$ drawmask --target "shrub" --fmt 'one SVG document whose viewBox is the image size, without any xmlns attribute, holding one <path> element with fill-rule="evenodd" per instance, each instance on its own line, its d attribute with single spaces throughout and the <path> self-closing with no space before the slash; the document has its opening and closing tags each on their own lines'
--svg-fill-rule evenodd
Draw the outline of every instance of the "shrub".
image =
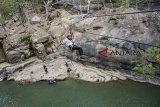
<svg viewBox="0 0 160 107">
<path fill-rule="evenodd" d="M 81 0 L 81 5 L 88 5 L 88 0 Z"/>
<path fill-rule="evenodd" d="M 31 41 L 31 36 L 33 36 L 29 33 L 23 33 L 20 38 L 20 41 L 24 42 L 22 41 L 27 41 L 27 42 Z"/>
<path fill-rule="evenodd" d="M 156 76 L 157 72 L 159 72 L 160 67 L 158 66 L 160 62 L 160 55 L 158 51 L 158 48 L 154 46 L 153 46 L 149 48 L 148 48 L 145 54 L 143 59 L 142 59 L 143 61 L 147 59 L 147 61 L 145 63 L 141 62 L 137 63 L 133 69 L 133 71 L 134 71 L 141 74 L 145 75 L 147 77 L 152 77 Z"/>
<path fill-rule="evenodd" d="M 68 3 L 66 2 L 64 2 L 63 7 L 63 8 L 67 8 L 68 7 Z"/>
</svg>

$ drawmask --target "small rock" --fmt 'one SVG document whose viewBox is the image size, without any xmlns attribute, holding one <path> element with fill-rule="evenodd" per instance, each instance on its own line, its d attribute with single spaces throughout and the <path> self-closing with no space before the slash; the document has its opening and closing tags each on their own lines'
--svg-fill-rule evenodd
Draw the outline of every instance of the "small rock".
<svg viewBox="0 0 160 107">
<path fill-rule="evenodd" d="M 42 19 L 38 16 L 34 16 L 31 20 L 31 24 L 40 24 L 41 20 Z"/>
</svg>

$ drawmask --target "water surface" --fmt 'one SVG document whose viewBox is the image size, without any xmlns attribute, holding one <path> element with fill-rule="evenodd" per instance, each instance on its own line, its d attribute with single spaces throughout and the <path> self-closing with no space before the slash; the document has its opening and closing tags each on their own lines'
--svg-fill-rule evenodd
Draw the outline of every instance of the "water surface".
<svg viewBox="0 0 160 107">
<path fill-rule="evenodd" d="M 0 107 L 160 107 L 160 86 L 156 86 L 148 84 L 140 83 L 129 81 L 115 81 L 107 83 L 100 84 L 74 80 L 67 80 L 65 81 L 56 83 L 55 85 L 48 85 L 48 83 L 44 81 L 45 82 L 40 82 L 28 85 L 21 85 L 15 82 L 1 82 L 0 85 Z"/>
</svg>

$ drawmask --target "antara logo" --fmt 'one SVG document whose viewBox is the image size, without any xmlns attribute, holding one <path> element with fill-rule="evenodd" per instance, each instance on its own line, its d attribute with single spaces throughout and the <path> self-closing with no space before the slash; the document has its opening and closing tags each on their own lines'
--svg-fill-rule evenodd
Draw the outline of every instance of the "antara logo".
<svg viewBox="0 0 160 107">
<path fill-rule="evenodd" d="M 110 50 L 107 48 L 104 49 L 99 52 L 100 55 L 106 58 L 108 58 L 108 56 L 113 56 L 111 55 L 120 56 L 124 56 L 128 55 L 133 56 L 141 56 L 142 55 L 140 51 L 136 50 L 125 50 L 127 49 L 123 50 Z"/>
<path fill-rule="evenodd" d="M 108 58 L 107 52 L 108 50 L 108 48 L 105 49 L 100 51 L 99 54 L 104 57 L 107 58 Z"/>
</svg>

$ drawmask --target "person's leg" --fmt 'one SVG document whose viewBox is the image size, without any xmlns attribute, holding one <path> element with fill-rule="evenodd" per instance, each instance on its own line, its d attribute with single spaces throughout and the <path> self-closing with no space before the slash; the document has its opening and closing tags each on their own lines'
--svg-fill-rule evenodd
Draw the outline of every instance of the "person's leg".
<svg viewBox="0 0 160 107">
<path fill-rule="evenodd" d="M 83 56 L 83 52 L 82 48 L 75 45 L 72 47 L 72 50 L 78 50 L 79 52 L 80 57 L 82 54 Z"/>
</svg>

